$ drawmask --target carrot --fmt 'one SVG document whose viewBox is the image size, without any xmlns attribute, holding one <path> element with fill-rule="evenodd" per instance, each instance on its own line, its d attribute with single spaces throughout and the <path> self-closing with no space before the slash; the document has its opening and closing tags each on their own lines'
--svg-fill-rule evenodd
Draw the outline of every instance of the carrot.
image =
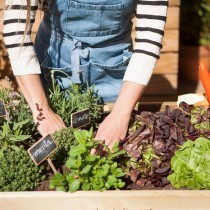
<svg viewBox="0 0 210 210">
<path fill-rule="evenodd" d="M 199 69 L 199 76 L 203 86 L 206 93 L 207 99 L 210 104 L 210 74 L 206 66 L 201 63 L 200 62 Z"/>
</svg>

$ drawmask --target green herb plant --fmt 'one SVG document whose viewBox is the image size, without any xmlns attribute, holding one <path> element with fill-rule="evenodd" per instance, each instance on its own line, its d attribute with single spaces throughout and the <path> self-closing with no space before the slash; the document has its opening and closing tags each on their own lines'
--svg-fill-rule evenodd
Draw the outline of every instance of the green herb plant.
<svg viewBox="0 0 210 210">
<path fill-rule="evenodd" d="M 70 151 L 71 147 L 78 144 L 74 136 L 74 129 L 71 127 L 67 127 L 65 128 L 60 130 L 53 133 L 53 136 L 56 142 L 58 142 L 58 149 L 52 154 L 50 158 L 53 160 L 56 160 L 55 165 L 55 166 L 59 168 L 60 166 L 64 165 L 66 161 L 68 156 L 68 152 Z"/>
<path fill-rule="evenodd" d="M 46 171 L 44 168 L 47 166 L 42 165 L 38 167 L 34 163 L 31 159 L 26 151 L 21 147 L 14 149 L 13 148 L 9 148 L 0 153 L 0 191 L 2 192 L 15 191 L 24 191 L 35 190 L 38 186 L 40 182 L 46 179 Z"/>
<path fill-rule="evenodd" d="M 175 188 L 179 188 L 186 187 L 190 189 L 200 190 L 201 189 L 210 189 L 210 140 L 201 136 L 194 141 L 188 141 L 176 151 L 171 161 L 171 169 L 174 172 L 167 177 L 172 184 Z"/>
<path fill-rule="evenodd" d="M 24 98 L 21 94 L 13 90 L 11 86 L 7 88 L 0 88 L 0 99 L 4 100 L 6 111 L 6 117 L 0 118 L 0 191 L 18 191 L 35 190 L 38 186 L 40 182 L 46 179 L 46 166 L 42 165 L 37 168 L 26 151 L 29 147 L 32 141 L 39 136 L 37 130 L 34 125 L 32 114 L 27 103 Z"/>
<path fill-rule="evenodd" d="M 115 144 L 111 152 L 109 148 L 105 145 L 105 149 L 107 152 L 107 156 L 102 157 L 95 154 L 91 154 L 91 150 L 99 146 L 99 142 L 92 138 L 92 128 L 90 131 L 84 130 L 79 131 L 77 130 L 74 131 L 74 135 L 77 141 L 78 141 L 78 145 L 72 146 L 69 152 L 69 156 L 66 162 L 67 171 L 63 174 L 59 173 L 50 178 L 50 188 L 60 190 L 74 192 L 78 190 L 84 190 L 86 191 L 91 190 L 95 190 L 102 191 L 110 189 L 118 189 L 122 188 L 125 184 L 122 180 L 125 174 L 118 164 L 115 160 L 117 158 L 121 155 L 125 154 L 125 151 L 119 149 L 117 144 Z"/>
<path fill-rule="evenodd" d="M 81 85 L 76 84 L 72 83 L 68 89 L 62 90 L 53 80 L 53 87 L 50 91 L 49 100 L 50 105 L 55 112 L 63 119 L 68 128 L 71 124 L 71 114 L 78 111 L 89 108 L 90 112 L 90 116 L 91 126 L 95 126 L 97 121 L 100 120 L 102 113 L 102 108 L 100 104 L 99 103 L 99 99 L 95 91 L 94 92 L 94 87 L 89 87 L 88 84 L 86 88 L 85 88 Z"/>
</svg>

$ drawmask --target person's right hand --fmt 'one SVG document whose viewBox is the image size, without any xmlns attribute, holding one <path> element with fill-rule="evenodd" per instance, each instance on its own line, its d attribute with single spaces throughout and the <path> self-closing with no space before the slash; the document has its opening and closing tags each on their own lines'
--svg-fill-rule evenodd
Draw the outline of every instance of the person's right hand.
<svg viewBox="0 0 210 210">
<path fill-rule="evenodd" d="M 37 129 L 39 132 L 43 137 L 49 134 L 55 133 L 54 132 L 66 127 L 61 117 L 55 113 L 49 108 L 46 109 L 44 109 L 40 112 L 36 111 L 38 112 L 33 113 L 34 122 L 35 122 Z M 40 114 L 41 112 L 41 116 Z"/>
</svg>

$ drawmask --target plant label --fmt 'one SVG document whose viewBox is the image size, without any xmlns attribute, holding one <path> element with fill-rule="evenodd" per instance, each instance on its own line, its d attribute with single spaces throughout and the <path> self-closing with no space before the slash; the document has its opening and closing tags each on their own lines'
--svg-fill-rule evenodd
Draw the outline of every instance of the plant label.
<svg viewBox="0 0 210 210">
<path fill-rule="evenodd" d="M 80 111 L 72 114 L 71 117 L 71 126 L 74 128 L 78 128 L 86 125 L 90 123 L 90 113 L 89 109 L 85 109 L 85 110 Z"/>
<path fill-rule="evenodd" d="M 2 117 L 6 116 L 6 107 L 5 109 L 4 101 L 2 100 L 0 100 L 0 117 Z"/>
<path fill-rule="evenodd" d="M 48 135 L 44 137 L 34 144 L 33 146 L 28 149 L 28 152 L 30 156 L 36 165 L 38 165 L 49 157 L 58 147 L 57 143 L 54 140 L 50 134 L 48 134 Z"/>
</svg>

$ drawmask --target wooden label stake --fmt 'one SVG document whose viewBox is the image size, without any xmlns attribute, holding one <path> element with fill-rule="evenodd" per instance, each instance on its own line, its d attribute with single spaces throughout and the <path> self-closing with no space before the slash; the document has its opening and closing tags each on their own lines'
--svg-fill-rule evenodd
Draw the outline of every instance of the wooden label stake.
<svg viewBox="0 0 210 210">
<path fill-rule="evenodd" d="M 57 171 L 50 158 L 47 158 L 48 163 L 53 171 L 55 175 L 57 172 Z"/>
</svg>

